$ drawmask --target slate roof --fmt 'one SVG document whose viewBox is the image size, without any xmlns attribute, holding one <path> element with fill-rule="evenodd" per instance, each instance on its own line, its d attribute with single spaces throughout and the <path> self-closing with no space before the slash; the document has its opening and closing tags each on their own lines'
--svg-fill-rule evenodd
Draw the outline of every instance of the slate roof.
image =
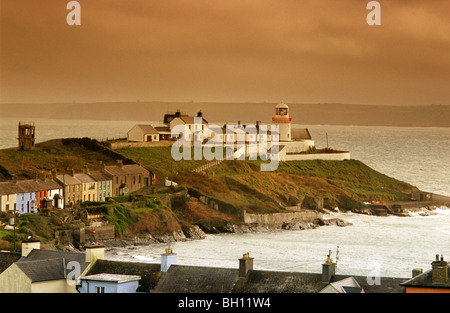
<svg viewBox="0 0 450 313">
<path fill-rule="evenodd" d="M 5 195 L 16 194 L 22 191 L 19 190 L 21 190 L 17 184 L 13 182 L 0 182 L 0 195 Z"/>
<path fill-rule="evenodd" d="M 36 260 L 24 262 L 17 262 L 15 263 L 24 273 L 33 282 L 37 282 L 53 280 L 66 279 L 66 271 L 65 269 L 67 264 L 65 259 L 61 258 L 56 259 L 44 260 Z"/>
<path fill-rule="evenodd" d="M 10 252 L 1 251 L 0 254 L 0 273 L 1 273 L 5 270 L 12 264 L 20 259 L 21 255 L 20 253 Z"/>
<path fill-rule="evenodd" d="M 105 171 L 109 174 L 114 176 L 119 175 L 126 175 L 143 174 L 147 174 L 150 172 L 149 171 L 142 167 L 136 164 L 126 164 L 128 165 L 123 165 L 123 167 L 117 166 L 105 166 Z"/>
<path fill-rule="evenodd" d="M 142 132 L 142 133 L 147 134 L 159 134 L 158 132 L 152 125 L 148 124 L 142 125 L 144 124 L 135 125 L 135 127 L 139 128 Z"/>
<path fill-rule="evenodd" d="M 323 289 L 326 285 L 322 283 L 322 274 L 316 273 L 286 272 L 266 271 L 250 270 L 245 277 L 237 282 L 232 292 L 243 293 L 316 293 Z M 399 284 L 406 280 L 403 278 L 395 278 L 381 277 L 379 285 L 369 283 L 366 276 L 337 275 L 332 277 L 330 283 L 346 280 L 351 276 L 366 293 L 404 293 L 404 288 Z M 348 291 L 356 291 L 353 289 Z"/>
<path fill-rule="evenodd" d="M 78 180 L 78 179 L 71 175 L 67 174 L 60 174 L 62 175 L 57 175 L 56 179 L 64 185 L 78 185 L 82 184 L 82 182 Z"/>
<path fill-rule="evenodd" d="M 433 284 L 432 281 L 432 269 L 430 269 L 415 277 L 409 279 L 402 282 L 402 286 L 407 287 L 419 287 L 438 288 L 450 288 L 450 279 L 448 279 L 446 284 Z M 450 265 L 448 265 L 447 272 L 448 273 L 450 273 Z M 449 277 L 450 278 L 450 274 Z"/>
<path fill-rule="evenodd" d="M 85 270 L 89 264 L 85 259 L 85 253 L 79 252 L 71 252 L 67 251 L 51 250 L 34 249 L 26 256 L 22 256 L 16 263 L 25 263 L 33 261 L 47 261 L 57 259 L 65 259 L 66 263 L 73 261 L 79 262 L 81 273 Z"/>
<path fill-rule="evenodd" d="M 60 184 L 53 180 L 19 180 L 15 182 L 0 182 L 0 195 L 17 194 L 19 193 L 40 191 L 56 189 L 61 189 Z"/>
<path fill-rule="evenodd" d="M 100 171 L 91 171 L 88 175 L 92 177 L 92 179 L 93 179 L 98 182 L 101 181 L 107 181 L 112 179 L 112 177 L 106 173 L 104 173 Z"/>
<path fill-rule="evenodd" d="M 166 293 L 229 293 L 238 279 L 239 273 L 238 269 L 223 268 L 176 265 L 171 265 L 167 272 L 163 273 L 155 289 L 155 292 Z"/>
<path fill-rule="evenodd" d="M 160 270 L 160 264 L 143 263 L 135 262 L 129 262 L 108 260 L 104 260 L 98 259 L 85 275 L 108 274 L 113 274 L 136 275 L 141 277 L 137 291 L 140 292 L 148 292 L 152 291 L 155 287 L 161 275 Z"/>
<path fill-rule="evenodd" d="M 79 174 L 75 174 L 75 178 L 79 180 L 82 183 L 91 183 L 95 182 L 95 180 L 87 174 L 81 173 L 77 173 Z"/>
<path fill-rule="evenodd" d="M 404 293 L 405 289 L 404 287 L 400 285 L 402 283 L 409 279 L 407 278 L 380 277 L 379 284 L 374 283 L 370 280 L 368 281 L 368 276 L 352 276 L 358 283 L 365 293 Z M 337 275 L 331 280 L 333 281 L 340 280 L 351 275 Z"/>
<path fill-rule="evenodd" d="M 245 277 L 237 282 L 233 289 L 233 292 L 240 293 L 316 293 L 326 286 L 322 282 L 322 274 L 291 272 L 264 271 L 258 270 L 250 270 Z"/>
</svg>

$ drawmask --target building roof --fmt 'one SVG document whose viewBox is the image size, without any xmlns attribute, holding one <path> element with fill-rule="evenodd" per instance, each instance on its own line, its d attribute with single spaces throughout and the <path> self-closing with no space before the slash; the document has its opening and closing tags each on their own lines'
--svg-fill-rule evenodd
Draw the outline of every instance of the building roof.
<svg viewBox="0 0 450 313">
<path fill-rule="evenodd" d="M 306 128 L 292 128 L 291 131 L 291 136 L 293 140 L 311 140 L 312 138 L 312 137 L 308 129 Z"/>
<path fill-rule="evenodd" d="M 107 181 L 112 179 L 112 177 L 106 173 L 99 171 L 91 171 L 88 175 L 92 177 L 92 179 L 93 179 L 98 182 L 101 181 Z"/>
<path fill-rule="evenodd" d="M 56 176 L 57 181 L 61 182 L 64 185 L 79 185 L 83 183 L 75 177 L 71 175 L 67 174 L 62 174 Z"/>
<path fill-rule="evenodd" d="M 18 180 L 16 183 L 19 188 L 19 191 L 17 192 L 32 192 L 39 191 L 43 190 L 37 180 L 33 180 L 29 179 L 31 180 Z"/>
<path fill-rule="evenodd" d="M 103 273 L 99 274 L 87 275 L 80 278 L 82 280 L 100 281 L 107 282 L 122 283 L 131 281 L 140 280 L 141 276 L 136 275 L 116 274 Z"/>
<path fill-rule="evenodd" d="M 358 283 L 354 277 L 348 277 L 343 279 L 330 282 L 327 286 L 320 291 L 320 293 L 327 293 L 331 292 L 344 293 L 360 293 L 365 291 L 360 287 Z"/>
<path fill-rule="evenodd" d="M 89 264 L 86 260 L 85 253 L 79 252 L 71 252 L 67 251 L 51 250 L 33 249 L 27 256 L 23 256 L 19 259 L 17 263 L 24 263 L 32 261 L 47 261 L 57 259 L 64 259 L 66 263 L 73 261 L 80 263 L 80 269 L 82 273 L 85 270 Z"/>
<path fill-rule="evenodd" d="M 16 262 L 21 258 L 21 254 L 19 253 L 3 251 L 0 251 L 0 273 L 1 273 L 5 270 L 12 264 Z"/>
<path fill-rule="evenodd" d="M 419 287 L 438 288 L 450 288 L 450 279 L 447 279 L 447 283 L 445 284 L 433 284 L 432 279 L 432 269 L 431 269 L 427 271 L 426 271 L 421 274 L 414 277 L 403 282 L 401 285 L 405 287 Z M 450 265 L 447 265 L 447 273 L 450 273 Z"/>
<path fill-rule="evenodd" d="M 160 264 L 143 263 L 135 262 L 129 262 L 109 260 L 105 260 L 99 259 L 94 264 L 85 275 L 108 274 L 114 274 L 135 275 L 141 277 L 137 291 L 144 292 L 149 292 L 154 289 L 160 277 Z"/>
<path fill-rule="evenodd" d="M 223 268 L 207 267 L 193 266 L 171 265 L 168 271 L 163 274 L 156 287 L 154 292 L 173 293 L 229 293 L 238 279 L 239 273 L 238 269 Z"/>
<path fill-rule="evenodd" d="M 14 182 L 0 182 L 0 195 L 4 195 L 17 194 L 21 190 L 18 185 Z"/>
<path fill-rule="evenodd" d="M 132 128 L 137 128 L 143 132 L 141 133 L 148 134 L 159 134 L 158 132 L 152 125 L 148 124 L 139 124 L 137 125 L 136 125 Z"/>
<path fill-rule="evenodd" d="M 322 282 L 322 274 L 291 272 L 264 271 L 258 270 L 249 270 L 246 277 L 238 281 L 233 289 L 233 292 L 242 293 L 316 293 L 321 290 L 324 286 Z"/>
<path fill-rule="evenodd" d="M 250 270 L 245 277 L 237 282 L 232 292 L 243 293 L 317 293 L 326 286 L 322 283 L 322 273 L 284 272 L 268 271 Z M 399 284 L 406 280 L 403 278 L 396 278 L 380 277 L 380 284 L 370 284 L 366 276 L 334 275 L 329 283 L 335 283 L 341 281 L 341 284 L 348 284 L 348 278 L 357 282 L 357 285 L 366 293 L 400 293 L 404 292 L 404 288 Z M 350 289 L 345 292 L 354 292 L 356 289 Z"/>
<path fill-rule="evenodd" d="M 58 259 L 42 260 L 36 260 L 24 262 L 17 262 L 15 263 L 22 271 L 32 282 L 36 282 L 53 280 L 66 279 L 66 260 L 63 258 L 56 258 Z"/>
<path fill-rule="evenodd" d="M 82 183 L 92 183 L 96 181 L 89 175 L 84 173 L 78 173 L 73 176 L 80 181 Z"/>
<path fill-rule="evenodd" d="M 43 180 L 39 179 L 37 180 L 21 180 L 14 182 L 0 182 L 0 195 L 16 194 L 18 193 L 33 192 L 56 189 L 60 189 L 61 187 L 56 181 L 48 179 L 49 180 Z"/>
<path fill-rule="evenodd" d="M 105 166 L 105 171 L 109 174 L 115 176 L 120 175 L 124 175 L 147 174 L 150 172 L 141 166 L 136 164 L 126 164 L 128 165 L 118 166 Z"/>
</svg>

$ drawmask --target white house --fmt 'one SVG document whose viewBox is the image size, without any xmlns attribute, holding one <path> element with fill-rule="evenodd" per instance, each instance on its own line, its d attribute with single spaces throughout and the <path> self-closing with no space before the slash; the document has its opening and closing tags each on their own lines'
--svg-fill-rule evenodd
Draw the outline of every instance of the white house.
<svg viewBox="0 0 450 313">
<path fill-rule="evenodd" d="M 159 141 L 159 133 L 152 125 L 146 124 L 147 125 L 138 124 L 133 127 L 128 131 L 127 136 L 127 140 L 130 142 L 152 142 Z"/>
</svg>

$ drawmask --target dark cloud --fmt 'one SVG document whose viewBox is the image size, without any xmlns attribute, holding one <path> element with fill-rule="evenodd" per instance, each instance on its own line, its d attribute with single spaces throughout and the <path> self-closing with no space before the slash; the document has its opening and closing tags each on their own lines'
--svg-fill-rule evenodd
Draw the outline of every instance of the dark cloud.
<svg viewBox="0 0 450 313">
<path fill-rule="evenodd" d="M 449 103 L 450 63 L 448 56 L 450 26 L 448 21 L 449 1 L 380 1 L 382 8 L 382 26 L 368 26 L 366 22 L 366 0 L 332 0 L 235 0 L 171 0 L 159 1 L 137 0 L 79 1 L 82 8 L 82 25 L 70 27 L 66 23 L 66 2 L 59 0 L 2 0 L 1 17 L 1 102 L 41 102 L 142 100 L 197 101 L 277 101 L 281 99 L 291 102 L 337 102 L 379 104 L 410 104 Z"/>
</svg>

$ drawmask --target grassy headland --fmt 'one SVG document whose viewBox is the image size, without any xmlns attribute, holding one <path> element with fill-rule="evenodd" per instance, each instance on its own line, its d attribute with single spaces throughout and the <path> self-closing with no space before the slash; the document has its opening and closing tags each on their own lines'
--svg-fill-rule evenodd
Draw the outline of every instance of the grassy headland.
<svg viewBox="0 0 450 313">
<path fill-rule="evenodd" d="M 358 160 L 328 161 L 319 160 L 280 162 L 277 170 L 273 172 L 260 172 L 261 161 L 225 161 L 200 174 L 191 171 L 206 162 L 205 160 L 193 161 L 186 160 L 174 161 L 171 155 L 171 147 L 125 148 L 113 151 L 95 140 L 83 138 L 61 140 L 54 144 L 38 145 L 35 150 L 21 151 L 14 149 L 0 150 L 0 179 L 10 179 L 12 173 L 16 179 L 32 178 L 44 171 L 49 171 L 55 168 L 60 172 L 65 172 L 69 167 L 81 171 L 85 164 L 95 169 L 100 160 L 105 164 L 115 164 L 119 158 L 125 163 L 141 161 L 143 166 L 157 175 L 158 185 L 147 188 L 141 195 L 136 194 L 121 198 L 116 198 L 103 203 L 87 203 L 79 208 L 73 216 L 74 220 L 82 220 L 85 210 L 100 211 L 108 222 L 115 225 L 117 237 L 133 234 L 173 232 L 192 225 L 219 227 L 229 222 L 237 222 L 244 209 L 250 213 L 266 213 L 283 212 L 288 207 L 296 206 L 306 209 L 314 209 L 314 199 L 321 198 L 325 208 L 357 211 L 365 208 L 364 201 L 399 201 L 408 199 L 413 186 L 375 171 Z M 64 218 L 56 212 L 44 212 L 44 221 L 28 215 L 21 217 L 18 226 L 20 236 L 32 234 L 49 241 L 52 233 L 61 227 Z M 164 187 L 164 177 L 169 177 L 179 184 L 181 189 L 176 190 Z M 12 233 L 3 229 L 0 235 L 0 245 L 5 246 L 8 242 L 2 242 L 1 238 L 10 242 Z M 216 209 L 197 200 L 202 195 L 215 204 Z M 6 223 L 9 217 L 5 215 L 1 219 Z M 186 191 L 193 196 L 187 198 Z"/>
</svg>

